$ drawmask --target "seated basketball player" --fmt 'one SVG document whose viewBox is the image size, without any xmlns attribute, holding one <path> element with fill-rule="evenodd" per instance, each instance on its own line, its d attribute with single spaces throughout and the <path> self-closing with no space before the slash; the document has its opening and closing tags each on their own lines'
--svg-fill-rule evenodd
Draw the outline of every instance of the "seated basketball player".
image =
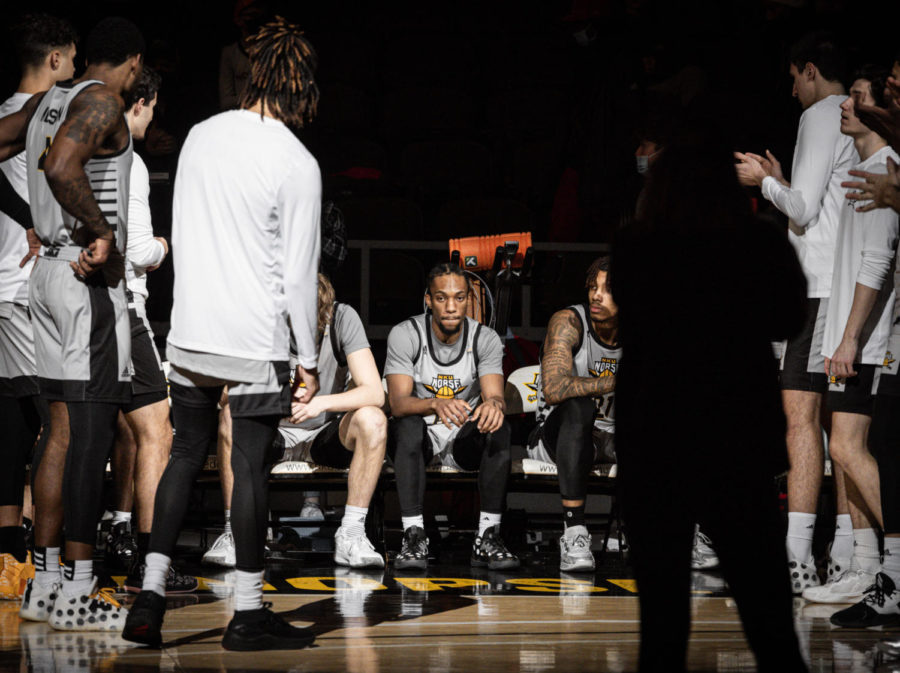
<svg viewBox="0 0 900 673">
<path fill-rule="evenodd" d="M 347 503 L 341 525 L 335 536 L 335 563 L 355 568 L 384 567 L 384 557 L 376 551 L 365 533 L 365 522 L 369 504 L 383 465 L 387 435 L 387 422 L 383 412 L 384 394 L 380 376 L 361 321 L 356 311 L 348 305 L 335 302 L 334 289 L 327 277 L 320 273 L 318 277 L 318 354 L 319 392 L 307 403 L 293 402 L 291 418 L 282 421 L 276 441 L 282 445 L 286 460 L 310 460 L 316 464 L 349 470 Z"/>
<path fill-rule="evenodd" d="M 551 317 L 541 354 L 541 367 L 537 384 L 538 398 L 537 425 L 530 436 L 528 450 L 530 458 L 556 463 L 564 514 L 564 533 L 560 540 L 560 569 L 564 571 L 593 571 L 595 564 L 591 549 L 591 537 L 585 525 L 585 505 L 588 475 L 596 464 L 614 462 L 614 404 L 616 371 L 622 350 L 618 343 L 618 309 L 606 284 L 610 258 L 602 255 L 589 267 L 586 279 L 587 301 L 559 311 Z"/>
<path fill-rule="evenodd" d="M 388 452 L 393 462 L 404 531 L 401 551 L 395 559 L 396 569 L 427 567 L 428 541 L 424 530 L 423 507 L 426 465 L 434 460 L 448 466 L 479 472 L 478 482 L 481 506 L 478 532 L 471 555 L 471 565 L 496 569 L 519 567 L 519 559 L 507 550 L 499 532 L 510 466 L 510 428 L 505 421 L 504 380 L 502 369 L 503 346 L 497 333 L 467 316 L 470 289 L 467 278 L 458 266 L 445 263 L 434 267 L 428 275 L 425 299 L 429 310 L 394 327 L 389 335 L 385 372 L 392 416 L 389 426 Z"/>
</svg>

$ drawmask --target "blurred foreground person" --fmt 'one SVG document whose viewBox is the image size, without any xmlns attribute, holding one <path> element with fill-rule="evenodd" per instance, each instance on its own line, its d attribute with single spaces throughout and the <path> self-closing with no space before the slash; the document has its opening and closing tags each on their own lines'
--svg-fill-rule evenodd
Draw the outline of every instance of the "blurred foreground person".
<svg viewBox="0 0 900 673">
<path fill-rule="evenodd" d="M 788 468 L 784 420 L 771 341 L 793 336 L 802 326 L 807 288 L 800 265 L 783 232 L 753 218 L 750 203 L 736 179 L 730 147 L 714 124 L 687 123 L 654 164 L 633 225 L 619 233 L 614 250 L 610 286 L 619 306 L 620 339 L 627 344 L 617 375 L 617 450 L 624 517 L 632 550 L 641 608 L 640 671 L 684 671 L 690 624 L 690 563 L 695 520 L 716 540 L 723 574 L 735 597 L 746 635 L 760 670 L 805 671 L 792 621 L 792 595 L 776 499 L 775 476 Z M 664 349 L 657 334 L 664 325 L 667 333 Z M 755 540 L 754 554 L 747 554 L 746 540 Z M 691 418 L 704 420 L 683 432 Z M 660 563 L 660 549 L 667 550 L 666 563 Z"/>
</svg>

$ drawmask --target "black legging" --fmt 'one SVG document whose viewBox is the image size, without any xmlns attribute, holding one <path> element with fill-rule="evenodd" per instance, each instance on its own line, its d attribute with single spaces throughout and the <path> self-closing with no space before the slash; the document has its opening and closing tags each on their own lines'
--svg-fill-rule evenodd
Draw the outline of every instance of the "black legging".
<svg viewBox="0 0 900 673">
<path fill-rule="evenodd" d="M 41 421 L 37 407 L 37 396 L 18 397 L 0 397 L 0 429 L 4 467 L 0 472 L 0 506 L 11 506 L 22 507 L 25 481 L 25 470 L 41 426 Z"/>
<path fill-rule="evenodd" d="M 704 529 L 715 542 L 724 577 L 736 602 L 749 645 L 756 657 L 759 670 L 807 671 L 800 655 L 792 618 L 792 601 L 783 532 L 778 510 L 774 477 L 758 470 L 722 465 L 717 469 L 706 470 L 685 468 L 674 450 L 669 457 L 659 451 L 623 441 L 620 445 L 618 483 L 639 598 L 641 620 L 640 671 L 684 671 L 691 618 L 690 560 L 695 520 L 703 521 Z M 647 438 L 656 446 L 664 445 L 665 432 L 658 432 Z M 706 441 L 719 449 L 723 434 Z M 758 553 L 747 554 L 747 540 L 751 540 Z"/>
<path fill-rule="evenodd" d="M 70 439 L 66 457 L 63 486 L 64 523 L 66 540 L 94 546 L 96 539 L 96 529 L 101 507 L 106 465 L 113 447 L 117 424 L 118 404 L 95 402 L 67 402 L 69 419 Z"/>
<path fill-rule="evenodd" d="M 482 433 L 478 431 L 476 423 L 469 421 L 462 426 L 453 443 L 452 456 L 462 469 L 479 472 L 478 481 L 482 512 L 502 514 L 505 506 L 506 490 L 511 463 L 510 452 L 511 432 L 506 420 L 498 431 L 491 433 Z M 392 418 L 389 425 L 388 453 L 394 465 L 401 515 L 407 517 L 422 515 L 426 480 L 425 467 L 432 458 L 432 449 L 424 418 L 417 416 L 408 416 L 400 418 Z"/>
<path fill-rule="evenodd" d="M 869 437 L 869 446 L 878 464 L 879 472 L 884 530 L 886 534 L 900 534 L 900 396 L 894 395 L 878 394 L 875 399 Z"/>
<path fill-rule="evenodd" d="M 560 493 L 563 500 L 585 500 L 587 493 L 587 479 L 593 465 L 595 454 L 592 435 L 596 406 L 593 398 L 573 398 L 564 401 L 554 408 L 545 420 L 540 430 L 542 442 L 557 466 Z"/>
<path fill-rule="evenodd" d="M 190 388 L 172 382 L 170 386 L 175 434 L 170 458 L 157 490 L 149 552 L 161 553 L 171 557 L 189 501 L 194 482 L 210 451 L 214 450 L 218 424 L 217 404 L 224 386 Z M 273 459 L 271 448 L 279 420 L 275 415 L 248 418 L 232 417 L 232 467 L 234 475 L 231 522 L 235 541 L 237 569 L 256 573 L 264 568 L 264 548 L 267 519 L 268 478 Z"/>
</svg>

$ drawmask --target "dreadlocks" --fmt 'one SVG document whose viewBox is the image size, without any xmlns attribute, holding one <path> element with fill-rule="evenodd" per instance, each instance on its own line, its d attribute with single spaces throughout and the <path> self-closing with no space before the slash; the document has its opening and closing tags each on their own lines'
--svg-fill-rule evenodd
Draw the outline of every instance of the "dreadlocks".
<svg viewBox="0 0 900 673">
<path fill-rule="evenodd" d="M 262 115 L 269 108 L 272 115 L 290 126 L 302 127 L 305 121 L 311 121 L 316 114 L 319 92 L 313 76 L 317 63 L 316 53 L 297 25 L 290 23 L 280 16 L 267 23 L 254 35 L 248 38 L 248 50 L 251 67 L 251 74 L 242 95 L 241 108 L 249 108 L 260 102 Z"/>
</svg>

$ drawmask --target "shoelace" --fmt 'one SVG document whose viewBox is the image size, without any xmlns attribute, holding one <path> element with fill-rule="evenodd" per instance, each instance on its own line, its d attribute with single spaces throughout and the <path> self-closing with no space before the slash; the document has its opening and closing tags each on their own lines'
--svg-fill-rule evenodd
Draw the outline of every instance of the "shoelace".
<svg viewBox="0 0 900 673">
<path fill-rule="evenodd" d="M 697 542 L 704 545 L 708 546 L 712 546 L 711 540 L 703 533 L 698 531 L 697 536 Z"/>
<path fill-rule="evenodd" d="M 107 603 L 118 609 L 121 608 L 121 604 L 114 598 L 114 590 L 110 587 L 105 587 L 103 588 L 99 588 L 91 597 L 92 599 Z"/>
<path fill-rule="evenodd" d="M 210 550 L 217 550 L 227 546 L 229 543 L 229 539 L 232 535 L 224 534 L 215 540 L 215 541 Z"/>
<path fill-rule="evenodd" d="M 578 534 L 572 541 L 570 546 L 573 547 L 583 548 L 587 547 L 588 543 L 588 538 L 582 534 Z"/>
<path fill-rule="evenodd" d="M 427 546 L 425 540 L 418 537 L 416 537 L 409 540 L 404 540 L 405 549 L 402 550 L 401 554 L 408 556 L 423 556 L 427 554 Z"/>
<path fill-rule="evenodd" d="M 482 538 L 482 548 L 488 556 L 505 557 L 512 557 L 512 555 L 505 546 L 505 544 L 501 538 L 492 536 L 490 537 Z"/>
<path fill-rule="evenodd" d="M 878 608 L 883 608 L 888 597 L 894 593 L 896 590 L 889 578 L 885 583 L 885 576 L 880 573 L 876 577 L 874 582 L 865 592 L 866 595 L 863 601 L 870 604 L 877 604 Z M 886 585 L 890 582 L 890 586 Z"/>
</svg>

